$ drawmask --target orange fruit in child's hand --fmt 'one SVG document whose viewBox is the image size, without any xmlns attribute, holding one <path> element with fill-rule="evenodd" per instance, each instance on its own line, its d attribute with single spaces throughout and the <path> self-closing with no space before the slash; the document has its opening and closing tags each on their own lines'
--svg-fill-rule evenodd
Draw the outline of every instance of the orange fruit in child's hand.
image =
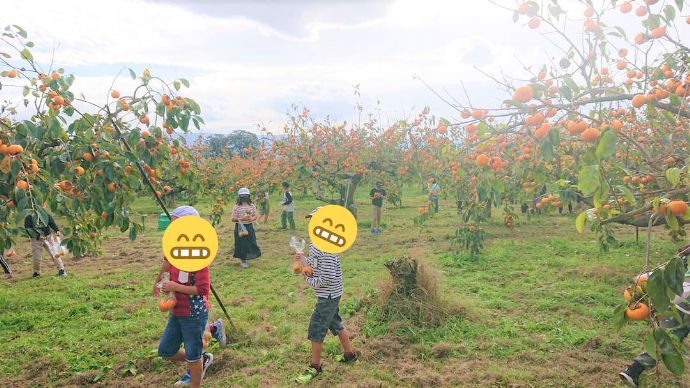
<svg viewBox="0 0 690 388">
<path fill-rule="evenodd" d="M 295 274 L 300 274 L 302 270 L 301 266 L 302 265 L 298 262 L 294 264 L 292 268 L 292 272 Z"/>
<path fill-rule="evenodd" d="M 212 335 L 210 331 L 206 330 L 203 335 L 203 339 L 207 341 L 211 339 L 212 337 Z"/>
<path fill-rule="evenodd" d="M 171 310 L 176 304 L 176 300 L 172 298 L 167 298 L 169 299 L 160 300 L 159 303 L 159 309 L 161 312 L 165 312 Z"/>
<path fill-rule="evenodd" d="M 313 271 L 311 266 L 307 265 L 305 265 L 302 269 L 302 274 L 310 277 L 313 275 Z"/>
</svg>

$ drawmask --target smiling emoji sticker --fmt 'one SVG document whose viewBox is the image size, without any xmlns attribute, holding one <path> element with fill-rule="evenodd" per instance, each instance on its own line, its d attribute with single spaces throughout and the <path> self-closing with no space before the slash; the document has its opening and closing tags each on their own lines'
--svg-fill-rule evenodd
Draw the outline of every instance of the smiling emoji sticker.
<svg viewBox="0 0 690 388">
<path fill-rule="evenodd" d="M 313 244 L 320 250 L 329 253 L 342 253 L 351 247 L 356 239 L 357 235 L 357 224 L 356 220 L 350 211 L 341 206 L 333 205 L 328 205 L 318 209 L 311 217 L 308 227 L 309 236 Z"/>
<path fill-rule="evenodd" d="M 218 239 L 216 231 L 210 223 L 200 217 L 194 216 L 186 216 L 177 219 L 170 223 L 163 236 L 162 243 L 163 253 L 171 265 L 183 271 L 190 272 L 194 272 L 209 266 L 217 254 L 218 248 Z"/>
</svg>

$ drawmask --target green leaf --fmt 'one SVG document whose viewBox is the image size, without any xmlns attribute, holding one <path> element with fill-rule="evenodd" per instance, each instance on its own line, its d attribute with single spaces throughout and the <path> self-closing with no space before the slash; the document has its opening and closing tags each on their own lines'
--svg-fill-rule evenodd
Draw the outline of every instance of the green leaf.
<svg viewBox="0 0 690 388">
<path fill-rule="evenodd" d="M 684 3 L 684 1 L 682 0 L 675 0 L 675 2 L 677 6 L 679 11 L 682 11 Z"/>
<path fill-rule="evenodd" d="M 622 37 L 623 38 L 627 40 L 627 36 L 624 29 L 623 28 L 618 26 L 614 26 L 614 27 L 617 31 Z"/>
<path fill-rule="evenodd" d="M 47 212 L 43 209 L 39 207 L 37 207 L 36 211 L 38 218 L 39 224 L 45 226 L 47 226 L 49 222 L 49 218 Z"/>
<path fill-rule="evenodd" d="M 179 80 L 185 87 L 189 88 L 190 86 L 190 84 L 188 80 L 183 78 L 180 78 Z"/>
<path fill-rule="evenodd" d="M 30 88 L 28 86 L 24 86 L 23 88 L 23 92 L 22 93 L 25 98 L 30 92 Z"/>
<path fill-rule="evenodd" d="M 655 334 L 651 333 L 646 336 L 644 344 L 645 351 L 654 359 L 658 359 L 657 352 L 657 347 L 654 335 Z"/>
<path fill-rule="evenodd" d="M 669 4 L 664 7 L 664 13 L 666 20 L 670 23 L 675 19 L 676 15 L 675 8 L 670 4 Z"/>
<path fill-rule="evenodd" d="M 674 231 L 678 231 L 680 230 L 680 226 L 676 216 L 675 216 L 668 214 L 665 216 L 668 226 Z"/>
<path fill-rule="evenodd" d="M 653 14 L 649 14 L 649 15 L 646 20 L 644 20 L 642 24 L 644 25 L 651 30 L 652 29 L 657 28 L 660 26 L 661 22 L 661 18 L 659 15 Z"/>
<path fill-rule="evenodd" d="M 617 186 L 622 192 L 623 193 L 623 197 L 630 203 L 634 203 L 635 201 L 634 194 L 632 190 L 628 187 L 624 185 L 619 185 L 621 186 Z"/>
<path fill-rule="evenodd" d="M 563 58 L 559 61 L 559 65 L 564 69 L 568 68 L 570 66 L 570 62 L 567 58 Z"/>
<path fill-rule="evenodd" d="M 18 35 L 19 35 L 24 38 L 27 38 L 27 32 L 21 27 L 17 25 L 13 25 L 13 26 L 17 31 Z"/>
<path fill-rule="evenodd" d="M 136 78 L 136 73 L 130 68 L 128 68 L 129 74 L 131 78 L 131 79 L 135 80 Z"/>
<path fill-rule="evenodd" d="M 121 222 L 120 231 L 122 233 L 124 233 L 130 227 L 129 220 L 128 218 L 123 218 Z"/>
<path fill-rule="evenodd" d="M 513 13 L 512 19 L 515 24 L 519 19 L 519 14 L 516 9 Z"/>
<path fill-rule="evenodd" d="M 599 166 L 597 165 L 591 165 L 587 166 L 583 166 L 580 171 L 578 177 L 578 188 L 582 191 L 583 195 L 587 196 L 592 194 L 600 187 Z"/>
<path fill-rule="evenodd" d="M 616 149 L 616 135 L 614 131 L 610 129 L 604 131 L 599 140 L 596 149 L 596 154 L 599 159 L 605 159 L 614 154 Z"/>
<path fill-rule="evenodd" d="M 180 125 L 181 129 L 185 132 L 187 132 L 189 127 L 190 116 L 185 114 L 180 119 Z"/>
<path fill-rule="evenodd" d="M 181 86 L 179 81 L 174 81 L 173 84 L 174 88 L 178 91 L 179 91 Z"/>
<path fill-rule="evenodd" d="M 33 56 L 29 50 L 25 48 L 20 52 L 22 58 L 28 61 L 33 61 Z"/>
<path fill-rule="evenodd" d="M 564 76 L 564 81 L 568 87 L 572 90 L 574 94 L 578 94 L 580 90 L 580 89 L 570 76 L 566 76 L 565 78 Z"/>
<path fill-rule="evenodd" d="M 624 326 L 627 321 L 625 313 L 627 308 L 627 303 L 622 303 L 617 306 L 614 311 L 613 316 L 613 322 L 614 326 L 616 329 L 620 329 Z"/>
<path fill-rule="evenodd" d="M 553 159 L 554 156 L 553 147 L 552 143 L 547 139 L 540 142 L 540 150 L 542 159 L 547 161 Z"/>
<path fill-rule="evenodd" d="M 680 183 L 681 171 L 680 169 L 676 167 L 672 167 L 672 168 L 667 169 L 665 173 L 666 178 L 674 187 L 678 185 Z"/>
<path fill-rule="evenodd" d="M 658 353 L 671 353 L 675 351 L 675 347 L 672 340 L 666 330 L 661 328 L 658 328 L 653 331 L 653 335 L 656 343 L 658 347 Z"/>
<path fill-rule="evenodd" d="M 137 228 L 135 227 L 131 227 L 130 230 L 129 235 L 129 239 L 132 241 L 136 240 L 137 236 Z"/>
<path fill-rule="evenodd" d="M 572 90 L 565 85 L 563 85 L 560 89 L 560 94 L 565 98 L 570 101 L 572 101 L 573 97 Z"/>
<path fill-rule="evenodd" d="M 576 221 L 576 228 L 579 233 L 583 233 L 585 226 L 587 218 L 586 211 L 583 211 L 577 216 Z"/>
<path fill-rule="evenodd" d="M 685 271 L 683 263 L 680 258 L 676 257 L 669 261 L 664 270 L 664 279 L 667 286 L 669 288 L 677 295 L 682 295 L 683 291 L 683 286 Z"/>
<path fill-rule="evenodd" d="M 657 269 L 650 275 L 646 287 L 646 292 L 650 297 L 656 308 L 659 311 L 665 310 L 669 306 L 670 302 L 666 290 L 666 285 L 664 279 L 663 269 Z"/>
<path fill-rule="evenodd" d="M 681 375 L 684 371 L 684 363 L 681 354 L 676 351 L 671 353 L 662 353 L 662 359 L 664 364 L 669 370 L 671 372 L 676 375 Z"/>
</svg>

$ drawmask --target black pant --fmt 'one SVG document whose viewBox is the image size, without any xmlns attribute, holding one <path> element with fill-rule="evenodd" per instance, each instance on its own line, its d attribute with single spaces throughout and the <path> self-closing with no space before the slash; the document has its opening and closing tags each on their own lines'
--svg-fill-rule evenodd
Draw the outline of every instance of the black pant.
<svg viewBox="0 0 690 388">
<path fill-rule="evenodd" d="M 9 265 L 2 254 L 0 254 L 0 267 L 1 265 L 5 274 L 10 274 L 11 272 Z"/>
</svg>

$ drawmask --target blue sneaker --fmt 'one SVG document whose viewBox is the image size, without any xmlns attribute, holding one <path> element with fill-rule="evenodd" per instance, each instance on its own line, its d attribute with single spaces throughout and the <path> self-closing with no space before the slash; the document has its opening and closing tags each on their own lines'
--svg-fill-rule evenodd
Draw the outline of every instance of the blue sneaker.
<svg viewBox="0 0 690 388">
<path fill-rule="evenodd" d="M 221 347 L 223 347 L 226 345 L 227 339 L 224 328 L 224 326 L 221 319 L 220 318 L 215 321 L 214 322 L 213 324 L 215 328 L 215 334 L 212 336 L 217 340 Z"/>
<path fill-rule="evenodd" d="M 187 370 L 185 374 L 181 377 L 179 381 L 178 381 L 173 385 L 176 387 L 183 387 L 190 386 L 191 384 L 191 374 L 189 370 Z"/>
<path fill-rule="evenodd" d="M 242 268 L 247 268 L 249 267 L 249 263 L 246 261 L 242 261 L 240 265 L 241 265 Z"/>
</svg>

